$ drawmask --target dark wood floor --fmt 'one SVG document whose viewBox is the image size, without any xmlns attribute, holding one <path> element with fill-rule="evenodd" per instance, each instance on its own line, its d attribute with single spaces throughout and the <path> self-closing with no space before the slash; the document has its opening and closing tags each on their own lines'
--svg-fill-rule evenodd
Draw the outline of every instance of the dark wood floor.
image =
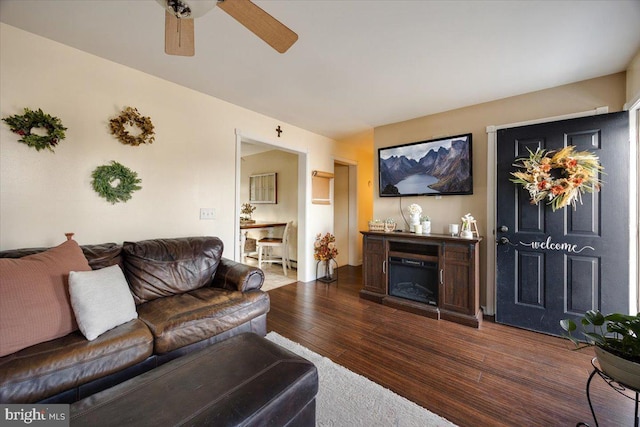
<svg viewBox="0 0 640 427">
<path fill-rule="evenodd" d="M 585 384 L 591 369 L 592 350 L 571 351 L 566 340 L 485 321 L 480 330 L 441 320 L 430 319 L 360 299 L 357 292 L 361 289 L 361 268 L 343 266 L 339 271 L 339 283 L 327 284 L 319 282 L 297 283 L 269 291 L 271 299 L 271 310 L 268 316 L 268 328 L 366 377 L 461 426 L 575 426 L 579 420 L 594 425 L 585 394 Z M 616 393 L 599 378 L 594 378 L 591 391 L 600 426 L 633 426 L 633 402 Z"/>
</svg>

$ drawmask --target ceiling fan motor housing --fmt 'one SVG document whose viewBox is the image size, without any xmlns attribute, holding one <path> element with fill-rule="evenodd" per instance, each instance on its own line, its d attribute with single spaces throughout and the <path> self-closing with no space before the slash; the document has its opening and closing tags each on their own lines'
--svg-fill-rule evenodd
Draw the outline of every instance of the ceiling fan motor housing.
<svg viewBox="0 0 640 427">
<path fill-rule="evenodd" d="M 156 0 L 161 6 L 178 18 L 183 19 L 189 19 L 201 17 L 214 8 L 217 4 L 217 0 Z"/>
<path fill-rule="evenodd" d="M 166 0 L 167 7 L 176 17 L 181 18 L 189 18 L 192 13 L 191 9 L 187 3 L 181 0 Z"/>
</svg>

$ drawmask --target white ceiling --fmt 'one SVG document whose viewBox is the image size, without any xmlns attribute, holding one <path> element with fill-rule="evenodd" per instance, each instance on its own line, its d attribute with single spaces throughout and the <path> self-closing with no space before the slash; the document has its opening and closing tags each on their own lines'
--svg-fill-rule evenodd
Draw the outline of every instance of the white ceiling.
<svg viewBox="0 0 640 427">
<path fill-rule="evenodd" d="M 296 32 L 300 38 L 286 54 L 279 54 L 218 8 L 195 20 L 196 57 L 180 57 L 164 55 L 164 10 L 153 0 L 0 0 L 0 21 L 182 85 L 331 138 L 342 138 L 377 126 L 596 77 L 625 70 L 634 54 L 640 49 L 640 1 L 545 1 L 258 0 L 254 2 Z"/>
</svg>

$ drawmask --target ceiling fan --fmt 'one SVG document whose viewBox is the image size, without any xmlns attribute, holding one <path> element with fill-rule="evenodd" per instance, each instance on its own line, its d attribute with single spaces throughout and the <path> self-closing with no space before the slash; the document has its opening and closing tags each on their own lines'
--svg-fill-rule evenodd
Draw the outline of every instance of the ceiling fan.
<svg viewBox="0 0 640 427">
<path fill-rule="evenodd" d="M 203 15 L 213 9 L 216 5 L 280 53 L 286 52 L 298 39 L 297 34 L 249 0 L 155 0 L 165 8 L 165 53 L 172 55 L 191 56 L 195 55 L 194 36 L 194 19 Z"/>
</svg>

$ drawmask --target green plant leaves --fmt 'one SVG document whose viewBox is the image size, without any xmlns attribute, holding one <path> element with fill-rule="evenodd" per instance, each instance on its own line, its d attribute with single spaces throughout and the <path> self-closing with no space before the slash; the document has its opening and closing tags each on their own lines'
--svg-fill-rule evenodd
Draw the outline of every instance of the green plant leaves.
<svg viewBox="0 0 640 427">
<path fill-rule="evenodd" d="M 589 310 L 585 314 L 581 322 L 585 326 L 590 324 L 596 326 L 602 326 L 605 322 L 605 318 L 599 311 Z"/>
<path fill-rule="evenodd" d="M 560 322 L 561 327 L 566 331 L 568 332 L 572 332 L 576 330 L 578 328 L 577 327 L 574 321 L 570 319 L 562 319 Z"/>
<path fill-rule="evenodd" d="M 612 313 L 605 316 L 597 310 L 588 310 L 580 320 L 582 334 L 586 340 L 586 344 L 571 334 L 578 329 L 576 322 L 571 319 L 562 319 L 559 324 L 566 333 L 565 337 L 573 342 L 577 349 L 592 345 L 600 347 L 627 360 L 640 362 L 640 314 L 634 316 L 620 313 Z"/>
</svg>

